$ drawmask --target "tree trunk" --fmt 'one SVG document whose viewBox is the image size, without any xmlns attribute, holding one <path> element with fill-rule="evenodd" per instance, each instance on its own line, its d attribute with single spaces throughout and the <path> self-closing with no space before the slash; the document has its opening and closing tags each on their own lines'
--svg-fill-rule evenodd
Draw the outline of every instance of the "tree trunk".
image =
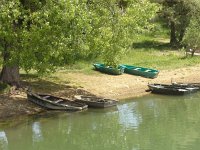
<svg viewBox="0 0 200 150">
<path fill-rule="evenodd" d="M 3 66 L 3 68 L 1 72 L 0 80 L 4 83 L 6 83 L 12 86 L 20 87 L 18 86 L 20 86 L 20 82 L 19 67 L 17 66 Z"/>
<path fill-rule="evenodd" d="M 20 81 L 19 66 L 17 65 L 18 63 L 14 65 L 9 65 L 8 62 L 10 58 L 10 54 L 8 50 L 8 46 L 9 47 L 7 43 L 6 42 L 7 41 L 3 41 L 5 42 L 4 46 L 4 51 L 2 52 L 3 58 L 3 66 L 0 76 L 0 80 L 4 83 L 6 83 L 12 86 L 14 86 L 19 87 L 20 85 Z"/>
<path fill-rule="evenodd" d="M 171 31 L 170 40 L 170 44 L 172 45 L 176 45 L 177 44 L 176 33 L 175 23 L 172 21 L 170 21 L 170 27 Z"/>
<path fill-rule="evenodd" d="M 185 33 L 185 29 L 181 29 L 179 37 L 179 43 L 181 43 L 183 39 Z"/>
</svg>

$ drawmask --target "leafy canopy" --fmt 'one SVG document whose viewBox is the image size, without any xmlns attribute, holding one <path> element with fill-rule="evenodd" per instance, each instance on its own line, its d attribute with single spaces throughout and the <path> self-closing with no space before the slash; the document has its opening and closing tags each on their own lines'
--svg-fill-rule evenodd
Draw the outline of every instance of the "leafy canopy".
<svg viewBox="0 0 200 150">
<path fill-rule="evenodd" d="M 34 69 L 41 73 L 54 70 L 56 66 L 73 62 L 80 59 L 90 59 L 98 56 L 102 56 L 107 64 L 114 65 L 119 62 L 120 58 L 130 46 L 134 35 L 137 33 L 149 28 L 149 19 L 151 19 L 157 9 L 156 5 L 151 3 L 147 0 L 65 0 L 0 0 L 0 49 L 2 53 L 9 52 L 10 57 L 9 61 L 3 63 L 12 65 L 16 64 L 27 71 Z"/>
<path fill-rule="evenodd" d="M 200 47 L 200 17 L 199 19 L 200 11 L 199 13 L 200 7 L 200 1 L 196 0 L 193 0 L 193 5 L 190 5 L 191 9 L 192 7 L 191 16 L 192 16 L 188 27 L 187 27 L 185 36 L 183 42 L 187 47 L 189 49 L 193 49 L 194 51 L 198 49 L 199 51 Z"/>
</svg>

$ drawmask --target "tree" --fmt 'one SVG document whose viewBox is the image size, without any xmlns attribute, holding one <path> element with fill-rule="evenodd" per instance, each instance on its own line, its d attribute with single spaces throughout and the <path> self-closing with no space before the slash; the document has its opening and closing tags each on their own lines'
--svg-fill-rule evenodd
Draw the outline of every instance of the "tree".
<svg viewBox="0 0 200 150">
<path fill-rule="evenodd" d="M 194 5 L 191 5 L 191 7 L 195 7 L 191 13 L 192 16 L 189 24 L 187 28 L 186 27 L 186 32 L 183 40 L 183 44 L 188 48 L 186 49 L 190 49 L 192 50 L 192 54 L 194 54 L 195 51 L 200 49 L 200 17 L 199 19 L 200 11 L 199 13 L 200 7 L 200 2 L 194 0 Z"/>
<path fill-rule="evenodd" d="M 102 34 L 101 38 L 103 38 L 102 53 L 102 55 L 107 65 L 116 66 L 119 62 L 121 58 L 131 46 L 132 44 L 133 37 L 138 33 L 140 33 L 145 30 L 148 30 L 151 23 L 148 21 L 154 16 L 157 9 L 157 5 L 151 3 L 147 0 L 139 1 L 141 0 L 117 0 L 117 4 L 115 0 L 107 1 L 102 0 L 103 6 L 105 6 L 103 10 L 107 17 L 103 16 L 102 20 L 106 23 L 102 26 Z M 102 9 L 101 6 L 100 9 Z M 101 18 L 101 16 L 98 17 Z"/>
<path fill-rule="evenodd" d="M 170 30 L 170 41 L 171 45 L 180 45 L 180 44 L 182 41 L 187 27 L 188 27 L 191 17 L 191 10 L 195 8 L 191 7 L 193 4 L 193 0 L 155 0 L 151 0 L 160 4 L 161 4 L 161 8 L 158 14 L 159 14 L 160 18 L 166 22 Z"/>
<path fill-rule="evenodd" d="M 156 9 L 155 4 L 151 4 L 146 0 L 141 1 L 139 0 L 78 0 L 74 1 L 58 0 L 0 0 L 0 49 L 3 57 L 3 62 L 0 80 L 11 85 L 20 86 L 20 80 L 19 69 L 25 69 L 28 73 L 32 68 L 40 73 L 54 71 L 56 66 L 62 65 L 66 63 L 70 63 L 80 59 L 86 59 L 100 55 L 102 55 L 107 63 L 116 64 L 119 59 L 120 54 L 123 54 L 124 50 L 128 48 L 132 41 L 132 37 L 136 31 L 138 31 L 148 27 L 148 21 L 153 15 Z"/>
</svg>

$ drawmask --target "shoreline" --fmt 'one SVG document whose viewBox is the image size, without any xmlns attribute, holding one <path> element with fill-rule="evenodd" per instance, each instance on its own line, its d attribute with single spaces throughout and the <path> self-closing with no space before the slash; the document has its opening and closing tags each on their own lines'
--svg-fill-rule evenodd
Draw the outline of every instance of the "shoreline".
<svg viewBox="0 0 200 150">
<path fill-rule="evenodd" d="M 172 70 L 161 70 L 157 78 L 152 79 L 126 74 L 121 75 L 117 76 L 112 76 L 104 74 L 94 75 L 87 75 L 80 73 L 76 73 L 76 75 L 73 73 L 68 73 L 67 75 L 74 84 L 77 85 L 75 84 L 81 85 L 81 87 L 87 91 L 96 95 L 111 98 L 122 100 L 124 99 L 138 97 L 143 96 L 148 94 L 150 92 L 145 92 L 148 88 L 148 83 L 161 83 L 170 84 L 171 82 L 192 83 L 200 83 L 200 65 L 192 67 L 188 67 Z"/>
<path fill-rule="evenodd" d="M 113 76 L 99 73 L 98 75 L 88 75 L 81 73 L 64 73 L 65 77 L 70 79 L 70 83 L 74 85 L 78 85 L 82 88 L 71 88 L 68 84 L 67 88 L 62 89 L 62 91 L 58 90 L 55 92 L 50 92 L 50 94 L 58 96 L 65 98 L 71 98 L 77 94 L 86 94 L 90 93 L 98 96 L 102 96 L 108 98 L 117 99 L 121 101 L 143 96 L 151 93 L 146 91 L 148 88 L 148 83 L 161 83 L 170 84 L 171 82 L 194 83 L 200 83 L 200 66 L 182 68 L 174 70 L 164 70 L 159 73 L 158 77 L 154 79 L 150 79 L 138 76 L 131 75 L 125 74 L 118 76 Z M 24 92 L 20 92 L 12 95 L 0 95 L 0 120 L 7 120 L 7 119 L 19 116 L 24 116 L 37 114 L 45 111 L 45 109 L 39 107 L 32 103 L 28 101 Z"/>
</svg>

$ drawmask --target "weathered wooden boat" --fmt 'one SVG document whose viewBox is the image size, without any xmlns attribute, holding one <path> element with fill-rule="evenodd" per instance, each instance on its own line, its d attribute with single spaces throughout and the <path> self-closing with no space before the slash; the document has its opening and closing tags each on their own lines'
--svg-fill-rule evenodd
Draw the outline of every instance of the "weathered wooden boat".
<svg viewBox="0 0 200 150">
<path fill-rule="evenodd" d="M 106 64 L 97 63 L 93 64 L 93 65 L 95 69 L 95 70 L 108 74 L 115 75 L 119 75 L 123 74 L 124 70 L 125 69 L 121 66 L 114 67 L 110 66 L 108 66 L 104 65 Z"/>
<path fill-rule="evenodd" d="M 118 100 L 109 99 L 100 97 L 92 96 L 76 95 L 75 97 L 75 101 L 88 105 L 88 107 L 99 108 L 104 108 L 114 106 L 118 105 L 117 104 Z"/>
<path fill-rule="evenodd" d="M 119 65 L 124 68 L 124 72 L 129 74 L 136 75 L 148 78 L 156 78 L 158 76 L 159 72 L 158 70 L 148 68 L 140 67 L 129 65 L 121 64 L 123 65 Z"/>
<path fill-rule="evenodd" d="M 200 90 L 200 83 L 182 83 L 172 82 L 172 85 L 175 86 L 189 88 L 197 88 L 195 89 Z"/>
<path fill-rule="evenodd" d="M 148 84 L 148 86 L 151 92 L 154 93 L 158 94 L 173 95 L 182 95 L 192 93 L 197 91 L 198 90 L 200 89 L 198 87 L 186 86 L 175 85 L 171 84 L 173 85 L 161 84 Z"/>
<path fill-rule="evenodd" d="M 58 97 L 46 94 L 38 94 L 30 92 L 27 92 L 27 96 L 28 100 L 38 105 L 48 109 L 57 110 L 75 111 L 79 111 L 82 110 L 87 109 L 88 106 L 85 104 L 76 102 L 71 100 L 65 99 Z"/>
</svg>

